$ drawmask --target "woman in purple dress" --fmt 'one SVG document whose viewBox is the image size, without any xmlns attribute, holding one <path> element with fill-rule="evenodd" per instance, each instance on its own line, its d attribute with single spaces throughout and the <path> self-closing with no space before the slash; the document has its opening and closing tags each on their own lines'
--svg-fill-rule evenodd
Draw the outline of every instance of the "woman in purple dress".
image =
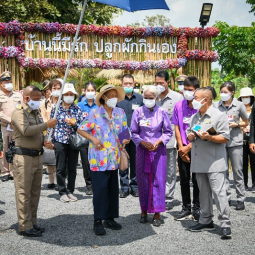
<svg viewBox="0 0 255 255">
<path fill-rule="evenodd" d="M 139 195 L 140 204 L 142 212 L 140 222 L 145 224 L 147 221 L 147 213 L 154 213 L 153 221 L 153 225 L 158 227 L 161 224 L 160 219 L 160 212 L 165 212 L 165 193 L 167 164 L 166 147 L 167 142 L 168 142 L 173 134 L 170 123 L 169 115 L 165 109 L 157 106 L 155 102 L 158 95 L 158 92 L 155 86 L 146 86 L 144 90 L 144 95 L 143 106 L 135 110 L 132 117 L 131 125 L 132 139 L 137 147 L 136 155 L 137 159 L 136 164 L 136 171 Z"/>
</svg>

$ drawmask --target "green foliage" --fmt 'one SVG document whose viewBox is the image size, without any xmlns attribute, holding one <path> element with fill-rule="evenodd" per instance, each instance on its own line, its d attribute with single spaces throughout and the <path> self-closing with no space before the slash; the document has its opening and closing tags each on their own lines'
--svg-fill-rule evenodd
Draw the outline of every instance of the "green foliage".
<svg viewBox="0 0 255 255">
<path fill-rule="evenodd" d="M 0 1 L 0 22 L 8 22 L 16 19 L 20 22 L 51 22 L 68 23 L 72 23 L 77 24 L 79 20 L 81 10 L 83 1 L 77 0 L 11 0 Z M 86 9 L 82 23 L 85 24 L 91 24 L 106 25 L 111 24 L 111 21 L 114 16 L 120 14 L 122 10 L 111 6 L 98 3 L 88 0 Z"/>
<path fill-rule="evenodd" d="M 146 16 L 143 22 L 141 23 L 137 22 L 130 24 L 128 24 L 128 26 L 135 27 L 156 27 L 167 26 L 171 26 L 170 21 L 166 16 L 157 14 L 158 15 L 150 16 Z"/>
<path fill-rule="evenodd" d="M 255 23 L 253 23 L 251 27 L 246 27 L 230 26 L 224 22 L 218 21 L 215 26 L 219 28 L 220 32 L 219 36 L 213 39 L 214 50 L 216 50 L 219 54 L 219 63 L 222 67 L 222 71 L 229 75 L 232 74 L 236 76 L 243 76 L 247 74 L 250 86 L 255 86 L 255 57 L 254 53 L 255 33 Z"/>
<path fill-rule="evenodd" d="M 246 4 L 247 3 L 251 5 L 251 8 L 250 13 L 252 13 L 253 12 L 255 16 L 255 0 L 246 0 Z"/>
</svg>

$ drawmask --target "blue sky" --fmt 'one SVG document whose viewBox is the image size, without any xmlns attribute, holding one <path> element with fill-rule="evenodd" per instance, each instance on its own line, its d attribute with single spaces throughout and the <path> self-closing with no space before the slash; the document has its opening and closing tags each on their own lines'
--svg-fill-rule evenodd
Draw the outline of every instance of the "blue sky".
<svg viewBox="0 0 255 255">
<path fill-rule="evenodd" d="M 226 22 L 231 25 L 244 26 L 250 26 L 252 22 L 255 22 L 255 16 L 248 11 L 251 9 L 249 4 L 246 4 L 246 0 L 179 0 L 166 0 L 167 3 L 171 11 L 163 10 L 157 10 L 141 11 L 133 13 L 125 12 L 120 16 L 114 19 L 113 22 L 114 25 L 119 25 L 124 26 L 131 23 L 140 22 L 140 23 L 144 20 L 145 16 L 151 16 L 157 14 L 163 15 L 167 17 L 171 20 L 171 24 L 175 27 L 200 27 L 199 19 L 201 11 L 202 5 L 204 2 L 213 4 L 212 14 L 211 15 L 210 20 L 207 26 L 212 26 L 218 20 Z M 213 63 L 213 68 L 218 67 L 218 63 Z"/>
</svg>

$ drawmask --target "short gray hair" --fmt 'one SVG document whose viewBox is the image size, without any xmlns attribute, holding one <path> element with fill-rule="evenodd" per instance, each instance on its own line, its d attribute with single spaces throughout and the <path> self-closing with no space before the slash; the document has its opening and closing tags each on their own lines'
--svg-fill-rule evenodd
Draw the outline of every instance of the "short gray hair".
<svg viewBox="0 0 255 255">
<path fill-rule="evenodd" d="M 148 91 L 154 95 L 156 97 L 158 97 L 159 93 L 157 87 L 153 85 L 145 85 L 141 88 L 143 89 L 143 94 L 147 91 Z"/>
</svg>

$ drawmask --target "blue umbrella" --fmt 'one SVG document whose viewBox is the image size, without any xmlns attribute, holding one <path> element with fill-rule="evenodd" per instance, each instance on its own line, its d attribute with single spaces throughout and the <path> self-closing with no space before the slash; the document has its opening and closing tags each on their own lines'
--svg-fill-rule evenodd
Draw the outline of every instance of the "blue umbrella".
<svg viewBox="0 0 255 255">
<path fill-rule="evenodd" d="M 169 9 L 165 1 L 166 0 L 94 0 L 94 1 L 105 4 L 117 7 L 123 9 L 127 11 L 132 12 L 140 10 L 159 9 L 164 9 L 169 10 Z"/>
<path fill-rule="evenodd" d="M 113 6 L 126 10 L 130 12 L 141 10 L 158 9 L 165 9 L 169 10 L 169 9 L 165 1 L 166 0 L 94 0 L 94 1 Z M 75 44 L 76 44 L 80 28 L 87 3 L 87 0 L 84 0 L 83 8 L 81 13 L 79 22 L 72 46 L 70 55 L 65 73 L 65 75 L 63 81 L 63 85 L 60 92 L 60 95 L 57 102 L 54 115 L 54 120 L 56 118 L 62 95 L 64 87 L 70 67 L 71 61 L 73 56 Z M 49 141 L 52 134 L 53 130 L 53 129 L 51 129 L 48 138 Z"/>
</svg>

